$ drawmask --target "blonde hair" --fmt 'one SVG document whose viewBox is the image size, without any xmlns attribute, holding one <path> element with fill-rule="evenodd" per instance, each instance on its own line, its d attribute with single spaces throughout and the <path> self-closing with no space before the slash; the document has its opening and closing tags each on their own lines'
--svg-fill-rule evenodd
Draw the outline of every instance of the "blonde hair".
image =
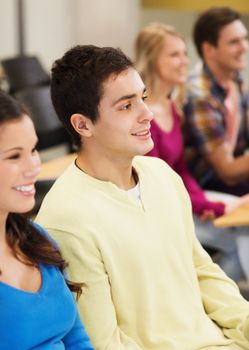
<svg viewBox="0 0 249 350">
<path fill-rule="evenodd" d="M 142 28 L 138 34 L 135 43 L 135 66 L 148 88 L 149 89 L 153 90 L 154 80 L 157 74 L 156 69 L 156 64 L 158 56 L 164 44 L 166 35 L 169 35 L 181 38 L 183 40 L 185 39 L 177 32 L 173 26 L 155 22 L 148 25 Z"/>
</svg>

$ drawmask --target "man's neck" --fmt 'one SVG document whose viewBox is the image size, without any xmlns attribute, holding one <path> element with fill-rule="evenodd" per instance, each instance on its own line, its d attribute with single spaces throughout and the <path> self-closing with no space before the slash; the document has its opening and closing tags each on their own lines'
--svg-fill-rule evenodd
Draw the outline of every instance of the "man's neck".
<svg viewBox="0 0 249 350">
<path fill-rule="evenodd" d="M 236 72 L 228 69 L 222 68 L 215 63 L 213 62 L 207 62 L 207 65 L 209 69 L 213 75 L 215 79 L 219 84 L 219 85 L 225 89 L 227 89 L 227 88 L 231 82 L 232 81 L 233 81 L 236 75 Z"/>
<path fill-rule="evenodd" d="M 76 160 L 76 164 L 78 168 L 90 176 L 95 178 L 99 180 L 111 182 L 121 189 L 127 190 L 135 186 L 137 181 L 134 171 L 132 167 L 132 159 L 128 160 L 120 160 L 116 161 L 112 159 L 95 157 L 90 157 L 92 155 L 86 154 L 83 150 L 78 153 L 78 156 Z"/>
</svg>

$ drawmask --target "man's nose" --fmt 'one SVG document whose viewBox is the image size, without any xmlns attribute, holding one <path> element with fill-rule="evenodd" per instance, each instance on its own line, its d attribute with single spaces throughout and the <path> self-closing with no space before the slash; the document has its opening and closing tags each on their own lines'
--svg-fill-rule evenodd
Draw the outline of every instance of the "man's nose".
<svg viewBox="0 0 249 350">
<path fill-rule="evenodd" d="M 249 48 L 249 43 L 247 39 L 243 40 L 241 43 L 241 47 L 244 52 L 247 52 Z"/>
<path fill-rule="evenodd" d="M 143 110 L 141 112 L 140 119 L 139 117 L 139 122 L 149 121 L 150 122 L 153 118 L 153 114 L 151 110 L 150 110 L 148 106 L 144 101 L 143 103 Z"/>
</svg>

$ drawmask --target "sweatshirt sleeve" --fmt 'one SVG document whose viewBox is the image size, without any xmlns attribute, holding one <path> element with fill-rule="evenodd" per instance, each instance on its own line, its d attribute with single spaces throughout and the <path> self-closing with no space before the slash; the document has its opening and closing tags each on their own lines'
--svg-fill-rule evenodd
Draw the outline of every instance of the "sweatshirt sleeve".
<svg viewBox="0 0 249 350">
<path fill-rule="evenodd" d="M 202 247 L 194 233 L 194 226 L 193 221 L 191 218 L 190 210 L 187 210 L 185 205 L 184 216 L 186 232 L 192 242 L 193 260 L 195 267 L 199 284 L 202 299 L 205 310 L 210 319 L 214 321 L 221 329 L 226 337 L 233 340 L 235 343 L 243 349 L 249 350 L 249 303 L 242 297 L 236 284 L 229 278 L 225 274 L 218 265 L 214 263 L 210 257 Z M 185 201 L 189 201 L 187 197 Z"/>
<path fill-rule="evenodd" d="M 214 264 L 211 259 L 203 249 L 195 238 L 194 245 L 194 261 L 198 277 L 203 304 L 208 315 L 223 331 L 224 335 L 228 338 L 234 340 L 237 345 L 241 346 L 242 349 L 249 349 L 249 342 L 246 338 L 248 335 L 248 326 L 249 305 L 247 301 L 242 297 L 236 284 L 226 276 L 224 272 L 220 269 L 218 265 Z"/>
<path fill-rule="evenodd" d="M 65 232 L 54 230 L 49 230 L 54 238 L 60 243 L 61 250 L 65 259 L 69 264 L 68 272 L 70 279 L 77 282 L 84 281 L 87 286 L 77 304 L 81 318 L 93 345 L 96 350 L 104 349 L 107 350 L 142 350 L 142 348 L 131 338 L 126 335 L 118 326 L 114 305 L 112 299 L 109 281 L 99 250 L 90 236 L 86 235 L 80 239 L 69 232 Z"/>
</svg>

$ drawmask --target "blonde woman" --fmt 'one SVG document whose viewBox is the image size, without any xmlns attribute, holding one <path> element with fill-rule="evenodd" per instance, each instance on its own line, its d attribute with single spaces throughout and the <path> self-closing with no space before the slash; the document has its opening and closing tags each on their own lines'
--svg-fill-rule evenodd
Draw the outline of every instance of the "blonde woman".
<svg viewBox="0 0 249 350">
<path fill-rule="evenodd" d="M 184 149 L 181 128 L 181 119 L 179 115 L 179 107 L 172 97 L 176 87 L 182 87 L 186 81 L 188 64 L 188 60 L 186 44 L 184 38 L 171 26 L 160 23 L 154 23 L 142 28 L 137 37 L 135 46 L 136 54 L 136 66 L 147 87 L 148 93 L 148 103 L 150 108 L 154 114 L 154 119 L 151 124 L 151 132 L 154 143 L 154 149 L 147 155 L 158 157 L 166 161 L 181 177 L 190 196 L 193 210 L 197 236 L 203 245 L 220 250 L 222 253 L 219 263 L 226 273 L 235 280 L 240 279 L 244 273 L 249 280 L 249 263 L 246 252 L 249 242 L 248 229 L 246 228 L 244 233 L 243 229 L 233 230 L 235 229 L 218 229 L 213 226 L 211 219 L 232 210 L 248 200 L 248 196 L 239 198 L 234 197 L 231 203 L 231 197 L 228 202 L 218 200 L 210 201 L 207 196 L 199 186 L 188 170 L 184 158 Z"/>
</svg>

